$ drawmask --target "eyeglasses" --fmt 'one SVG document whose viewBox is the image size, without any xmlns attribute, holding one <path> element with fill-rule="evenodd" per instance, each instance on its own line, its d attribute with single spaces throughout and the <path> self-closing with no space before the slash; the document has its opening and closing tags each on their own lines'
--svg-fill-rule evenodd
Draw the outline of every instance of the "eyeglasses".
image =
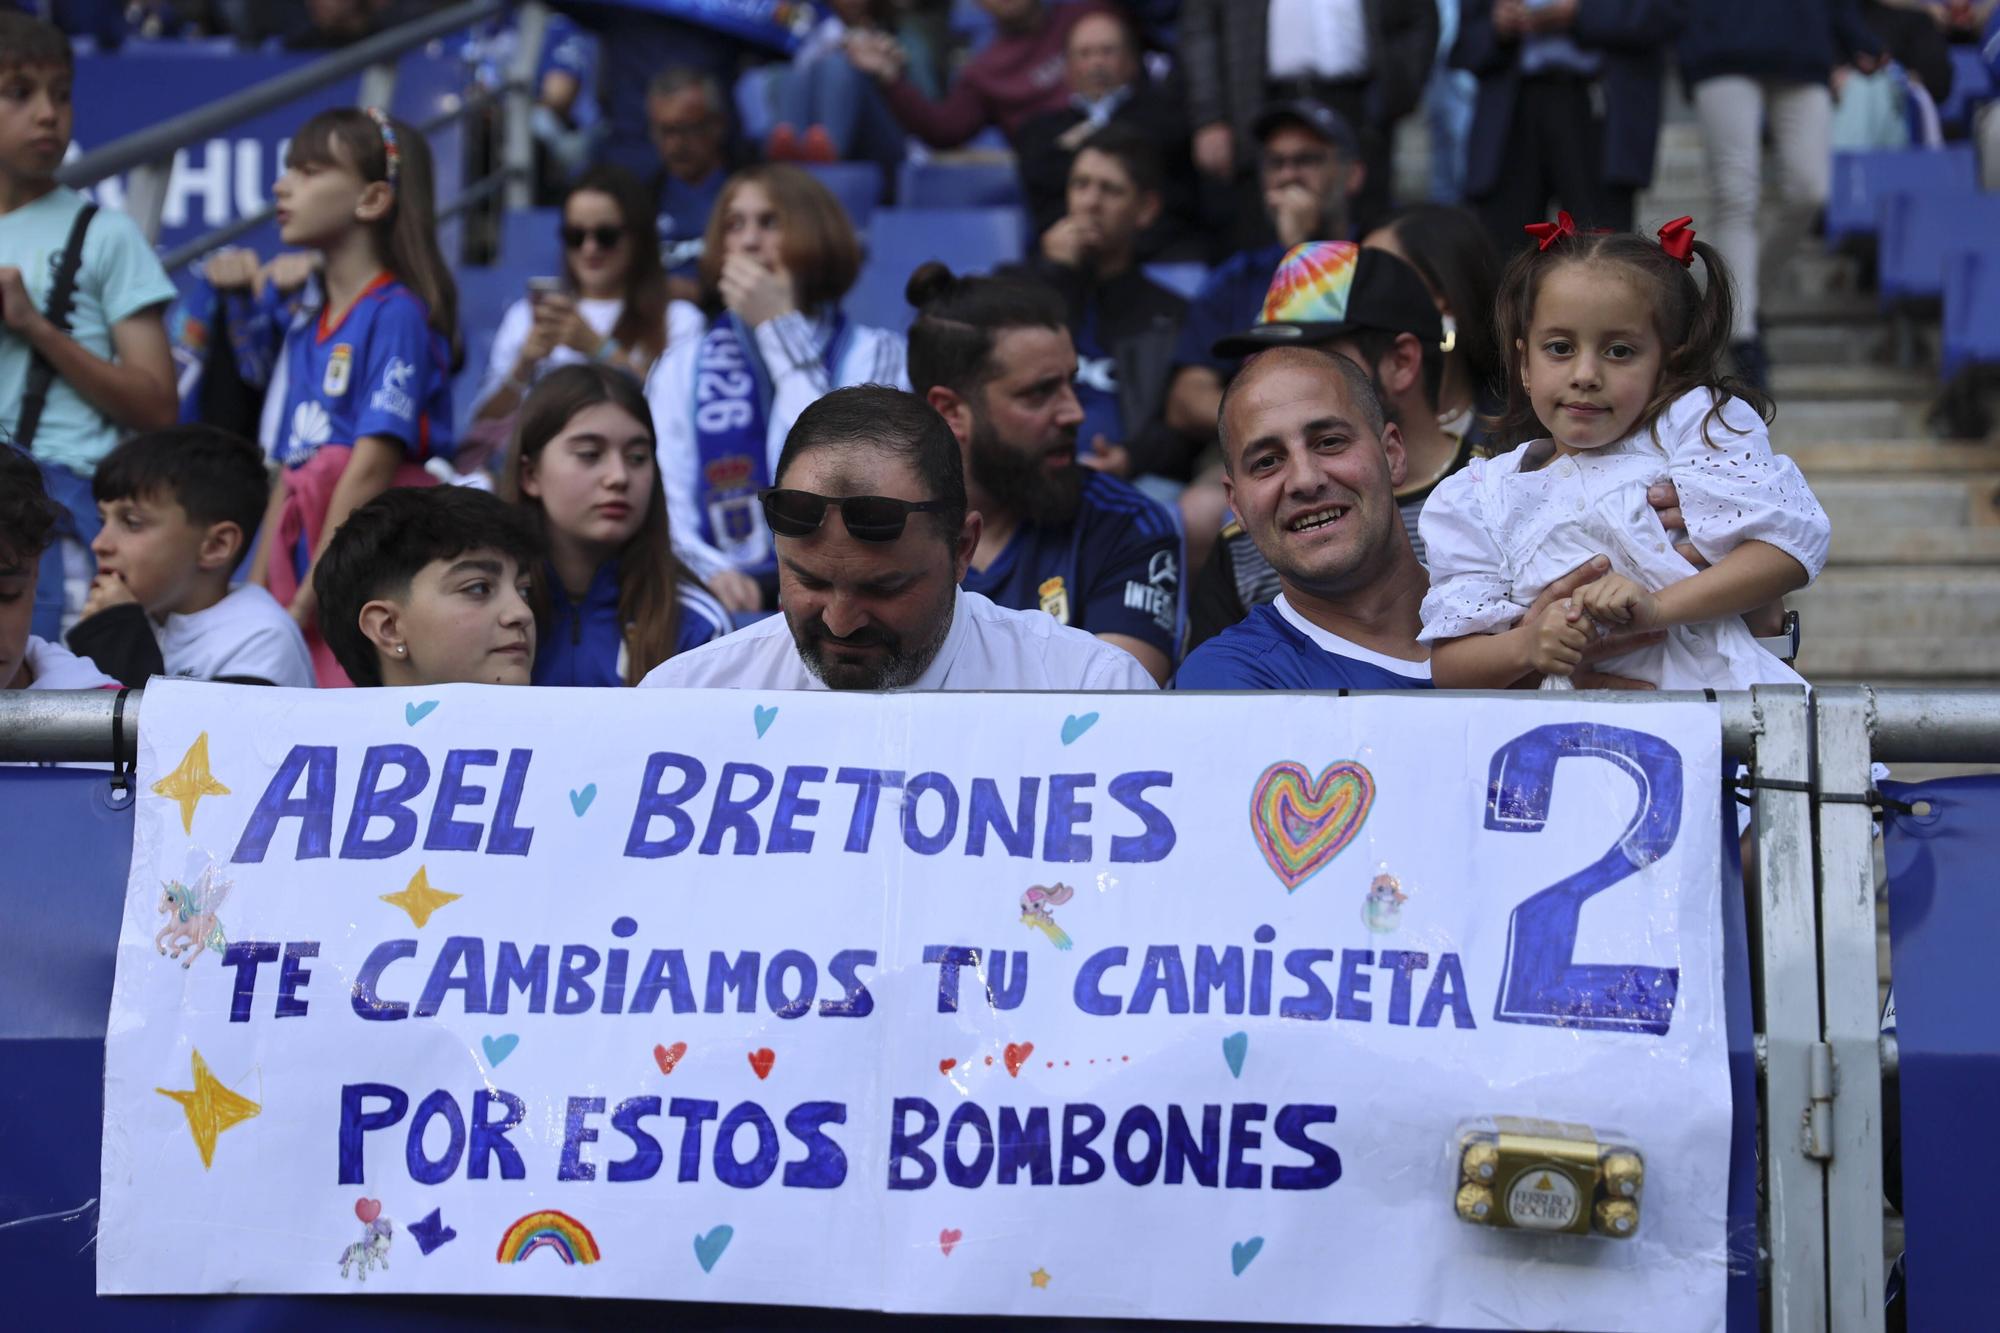
<svg viewBox="0 0 2000 1333">
<path fill-rule="evenodd" d="M 838 506 L 848 533 L 859 540 L 890 543 L 902 535 L 910 513 L 943 513 L 954 506 L 945 500 L 912 501 L 880 496 L 828 497 L 800 490 L 768 488 L 757 493 L 770 528 L 777 536 L 806 537 L 820 529 L 828 505 Z"/>
<path fill-rule="evenodd" d="M 599 249 L 608 250 L 619 244 L 627 233 L 623 225 L 605 225 L 593 227 L 578 227 L 565 225 L 559 231 L 566 248 L 573 250 L 582 248 L 587 240 L 594 241 Z"/>
</svg>

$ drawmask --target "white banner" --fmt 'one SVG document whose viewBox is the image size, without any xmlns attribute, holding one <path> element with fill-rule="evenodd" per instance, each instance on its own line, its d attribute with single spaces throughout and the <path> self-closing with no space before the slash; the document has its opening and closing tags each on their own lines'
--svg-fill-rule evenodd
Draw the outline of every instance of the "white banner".
<svg viewBox="0 0 2000 1333">
<path fill-rule="evenodd" d="M 1625 1330 L 1722 1327 L 1729 1113 L 1721 987 L 1718 719 L 1707 706 L 1540 698 L 774 694 L 478 688 L 301 692 L 155 681 L 145 694 L 133 860 L 108 1037 L 100 1292 L 454 1292 L 762 1302 L 897 1310 Z M 1643 1207 L 1633 1239 L 1534 1234 L 1459 1221 L 1454 1127 L 1478 1116 L 1548 1117 L 1626 1139 L 1645 1156 Z"/>
</svg>

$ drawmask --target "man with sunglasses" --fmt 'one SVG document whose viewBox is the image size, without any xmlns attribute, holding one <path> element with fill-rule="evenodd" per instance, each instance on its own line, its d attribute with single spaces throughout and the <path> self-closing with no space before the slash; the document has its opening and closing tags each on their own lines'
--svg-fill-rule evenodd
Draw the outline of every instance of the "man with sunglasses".
<svg viewBox="0 0 2000 1333">
<path fill-rule="evenodd" d="M 881 690 L 1119 690 L 1155 688 L 1155 681 L 1132 655 L 1037 612 L 1012 611 L 959 587 L 981 538 L 981 515 L 970 511 L 958 443 L 937 413 L 915 396 L 876 385 L 831 392 L 799 416 L 778 459 L 775 485 L 759 495 L 777 552 L 781 614 L 671 659 L 645 677 L 644 687 Z"/>
</svg>

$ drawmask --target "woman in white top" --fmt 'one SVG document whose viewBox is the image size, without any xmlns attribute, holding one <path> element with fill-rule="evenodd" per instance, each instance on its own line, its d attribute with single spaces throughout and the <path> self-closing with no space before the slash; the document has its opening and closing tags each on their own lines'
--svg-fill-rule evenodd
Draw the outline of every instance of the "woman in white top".
<svg viewBox="0 0 2000 1333">
<path fill-rule="evenodd" d="M 903 334 L 851 323 L 838 307 L 859 272 L 859 247 L 845 211 L 823 184 L 794 166 L 772 165 L 744 168 L 727 181 L 709 221 L 700 273 L 707 327 L 699 339 L 675 340 L 647 382 L 676 552 L 733 612 L 766 607 L 775 584 L 775 558 L 756 494 L 768 483 L 791 426 L 804 409 L 830 390 L 868 382 L 908 389 Z"/>
<path fill-rule="evenodd" d="M 570 189 L 563 203 L 561 233 L 566 259 L 562 290 L 536 293 L 513 303 L 502 318 L 474 407 L 474 422 L 503 421 L 519 408 L 528 390 L 540 377 L 561 366 L 594 360 L 618 366 L 643 381 L 662 353 L 676 342 L 698 338 L 703 324 L 699 310 L 688 302 L 668 302 L 666 278 L 654 239 L 653 207 L 642 184 L 630 173 L 613 165 L 588 170 Z"/>
</svg>

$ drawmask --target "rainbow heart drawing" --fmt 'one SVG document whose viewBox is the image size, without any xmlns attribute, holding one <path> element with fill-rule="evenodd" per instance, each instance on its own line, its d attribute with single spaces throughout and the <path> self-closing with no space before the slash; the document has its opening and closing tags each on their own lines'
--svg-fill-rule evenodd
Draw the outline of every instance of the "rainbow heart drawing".
<svg viewBox="0 0 2000 1333">
<path fill-rule="evenodd" d="M 1374 781 L 1366 768 L 1355 761 L 1345 760 L 1328 765 L 1315 780 L 1301 764 L 1287 760 L 1272 765 L 1261 775 L 1252 793 L 1251 828 L 1265 860 L 1291 893 L 1343 850 L 1361 829 L 1375 796 Z"/>
</svg>

